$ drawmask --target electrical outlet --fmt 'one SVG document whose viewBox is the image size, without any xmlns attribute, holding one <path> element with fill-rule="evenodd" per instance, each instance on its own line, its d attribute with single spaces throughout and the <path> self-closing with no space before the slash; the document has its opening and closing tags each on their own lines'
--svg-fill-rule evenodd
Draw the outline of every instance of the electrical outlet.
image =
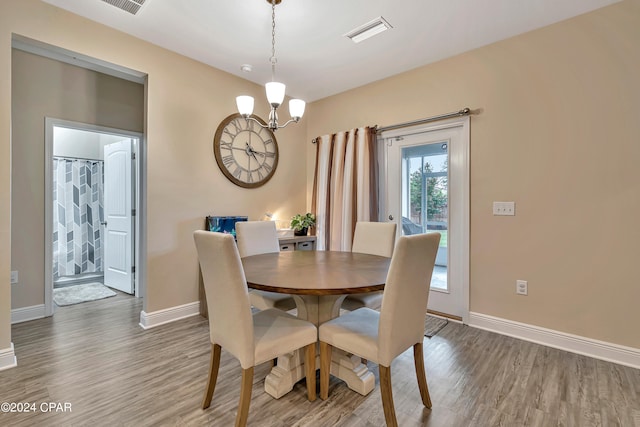
<svg viewBox="0 0 640 427">
<path fill-rule="evenodd" d="M 515 202 L 493 202 L 493 216 L 515 216 Z"/>
<path fill-rule="evenodd" d="M 17 284 L 18 282 L 18 271 L 11 271 L 11 284 Z"/>
<path fill-rule="evenodd" d="M 517 280 L 516 283 L 516 293 L 520 295 L 528 295 L 528 282 L 524 280 Z"/>
</svg>

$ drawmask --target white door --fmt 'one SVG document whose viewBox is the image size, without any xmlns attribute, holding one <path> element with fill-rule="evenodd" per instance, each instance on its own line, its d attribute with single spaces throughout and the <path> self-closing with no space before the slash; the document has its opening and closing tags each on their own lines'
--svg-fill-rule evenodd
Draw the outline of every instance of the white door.
<svg viewBox="0 0 640 427">
<path fill-rule="evenodd" d="M 104 284 L 108 286 L 130 294 L 134 294 L 133 260 L 132 256 L 133 244 L 132 185 L 132 148 L 131 139 L 127 139 L 104 146 L 104 216 L 105 220 L 104 229 Z"/>
<path fill-rule="evenodd" d="M 428 309 L 433 312 L 445 314 L 466 322 L 468 315 L 468 226 L 469 219 L 468 182 L 468 117 L 448 123 L 384 134 L 387 160 L 386 183 L 386 217 L 397 222 L 398 235 L 432 232 L 441 232 L 441 241 L 432 278 Z"/>
</svg>

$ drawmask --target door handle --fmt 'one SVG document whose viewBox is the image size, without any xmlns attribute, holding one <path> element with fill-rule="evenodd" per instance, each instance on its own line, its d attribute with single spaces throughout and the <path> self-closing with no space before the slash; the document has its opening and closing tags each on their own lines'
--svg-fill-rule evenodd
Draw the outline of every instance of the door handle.
<svg viewBox="0 0 640 427">
<path fill-rule="evenodd" d="M 107 225 L 107 221 L 101 221 L 100 224 L 106 227 Z"/>
</svg>

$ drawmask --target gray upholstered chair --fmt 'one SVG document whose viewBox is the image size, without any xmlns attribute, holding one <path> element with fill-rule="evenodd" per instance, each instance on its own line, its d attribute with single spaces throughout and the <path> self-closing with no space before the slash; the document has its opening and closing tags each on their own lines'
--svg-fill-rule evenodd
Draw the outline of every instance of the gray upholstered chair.
<svg viewBox="0 0 640 427">
<path fill-rule="evenodd" d="M 397 426 L 392 394 L 390 366 L 393 360 L 413 345 L 415 369 L 423 405 L 430 409 L 431 403 L 426 380 L 423 355 L 424 325 L 431 279 L 440 238 L 440 233 L 429 233 L 409 236 L 403 236 L 398 239 L 388 273 L 380 312 L 365 307 L 345 314 L 322 324 L 319 328 L 320 352 L 320 398 L 328 399 L 329 379 L 332 347 L 336 347 L 345 351 L 379 364 L 381 394 L 384 413 L 387 426 Z"/>
<path fill-rule="evenodd" d="M 241 258 L 266 253 L 276 253 L 280 250 L 275 223 L 272 221 L 246 221 L 246 222 L 236 222 L 236 236 L 239 253 Z M 252 306 L 260 310 L 271 308 L 276 308 L 284 311 L 288 311 L 296 307 L 295 301 L 290 295 L 256 290 L 251 290 L 249 296 Z"/>
<path fill-rule="evenodd" d="M 396 235 L 396 223 L 382 222 L 357 222 L 353 239 L 352 252 L 362 253 L 388 257 L 392 257 Z M 352 311 L 358 308 L 365 307 L 375 309 L 379 308 L 382 301 L 382 292 L 371 292 L 365 293 L 347 295 L 341 307 L 346 310 Z"/>
<path fill-rule="evenodd" d="M 273 359 L 278 356 L 305 347 L 306 382 L 308 398 L 311 402 L 316 399 L 315 360 L 315 352 L 317 337 L 317 329 L 312 323 L 302 320 L 278 309 L 268 309 L 252 314 L 248 296 L 248 290 L 240 258 L 232 235 L 198 230 L 193 232 L 204 283 L 205 293 L 209 309 L 209 323 L 211 346 L 211 356 L 208 380 L 202 405 L 203 410 L 210 406 L 216 384 L 222 348 L 238 359 L 242 368 L 241 393 L 235 426 L 246 426 L 252 389 L 254 366 Z"/>
</svg>

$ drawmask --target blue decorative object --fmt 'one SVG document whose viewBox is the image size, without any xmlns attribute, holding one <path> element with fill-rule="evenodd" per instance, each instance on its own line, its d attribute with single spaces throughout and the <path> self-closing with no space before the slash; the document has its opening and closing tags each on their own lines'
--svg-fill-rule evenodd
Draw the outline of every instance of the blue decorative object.
<svg viewBox="0 0 640 427">
<path fill-rule="evenodd" d="M 248 221 L 248 216 L 206 216 L 206 228 L 208 231 L 226 233 L 231 234 L 235 237 L 236 234 L 235 227 L 236 222 L 243 221 Z"/>
</svg>

